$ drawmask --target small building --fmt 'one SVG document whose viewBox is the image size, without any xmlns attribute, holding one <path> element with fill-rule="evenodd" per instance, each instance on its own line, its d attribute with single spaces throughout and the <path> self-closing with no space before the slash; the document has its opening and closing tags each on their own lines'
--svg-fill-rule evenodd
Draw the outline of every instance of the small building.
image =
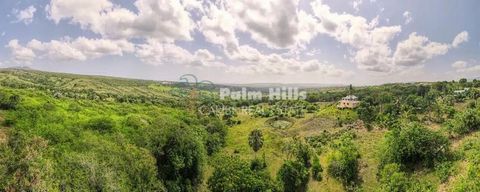
<svg viewBox="0 0 480 192">
<path fill-rule="evenodd" d="M 356 108 L 359 104 L 358 97 L 357 97 L 354 95 L 349 95 L 347 96 L 342 98 L 342 100 L 340 100 L 338 106 L 337 104 L 337 108 L 341 109 L 345 109 L 346 108 L 351 109 Z"/>
</svg>

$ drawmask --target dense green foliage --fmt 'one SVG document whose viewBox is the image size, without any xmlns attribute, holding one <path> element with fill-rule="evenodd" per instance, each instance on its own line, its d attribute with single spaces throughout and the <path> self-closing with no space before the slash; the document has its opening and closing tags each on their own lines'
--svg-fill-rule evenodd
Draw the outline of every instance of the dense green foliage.
<svg viewBox="0 0 480 192">
<path fill-rule="evenodd" d="M 412 168 L 416 165 L 421 165 L 427 167 L 433 167 L 435 163 L 445 160 L 449 152 L 449 142 L 447 138 L 439 133 L 432 131 L 415 123 L 413 124 L 409 124 L 399 130 L 395 129 L 386 134 L 384 148 L 382 152 L 382 164 L 397 163 L 408 168 Z"/>
<path fill-rule="evenodd" d="M 334 150 L 328 157 L 328 161 L 329 161 L 327 169 L 328 173 L 333 177 L 341 181 L 344 186 L 348 188 L 355 186 L 358 180 L 359 164 L 358 159 L 361 158 L 357 148 L 353 142 L 353 136 L 347 133 L 343 135 L 338 139 L 334 143 Z"/>
<path fill-rule="evenodd" d="M 283 185 L 283 190 L 286 192 L 303 192 L 307 191 L 308 187 L 307 185 L 309 180 L 309 172 L 308 170 L 301 162 L 288 160 L 281 167 L 277 175 L 277 177 Z"/>
<path fill-rule="evenodd" d="M 212 176 L 208 180 L 208 188 L 213 192 L 226 192 L 224 191 L 233 192 L 256 191 L 273 191 L 277 190 L 276 183 L 272 181 L 268 173 L 262 170 L 251 169 L 248 163 L 235 156 L 229 157 L 222 157 L 217 159 L 215 165 L 214 164 L 215 169 Z"/>
</svg>

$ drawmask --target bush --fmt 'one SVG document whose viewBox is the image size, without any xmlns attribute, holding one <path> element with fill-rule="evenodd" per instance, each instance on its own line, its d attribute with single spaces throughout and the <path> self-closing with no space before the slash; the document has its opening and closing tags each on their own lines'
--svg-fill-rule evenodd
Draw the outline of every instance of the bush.
<svg viewBox="0 0 480 192">
<path fill-rule="evenodd" d="M 350 187 L 355 186 L 358 179 L 359 165 L 358 160 L 360 157 L 358 150 L 354 144 L 352 140 L 352 135 L 348 134 L 343 134 L 333 145 L 334 151 L 328 155 L 328 172 L 332 177 L 336 178 L 341 181 L 344 187 Z"/>
<path fill-rule="evenodd" d="M 165 184 L 167 191 L 195 191 L 200 183 L 202 182 L 202 169 L 204 164 L 205 154 L 205 147 L 202 142 L 201 138 L 192 127 L 189 127 L 181 123 L 173 122 L 162 122 L 166 123 L 154 128 L 161 131 L 159 135 L 151 135 L 150 148 L 156 160 L 160 178 Z"/>
<path fill-rule="evenodd" d="M 19 104 L 21 99 L 19 95 L 10 95 L 10 96 L 3 94 L 1 94 L 0 97 L 0 109 L 7 110 L 9 110 L 16 109 L 18 104 Z"/>
<path fill-rule="evenodd" d="M 109 132 L 114 130 L 115 126 L 115 122 L 111 118 L 107 117 L 99 117 L 101 118 L 96 118 L 92 119 L 87 123 L 87 127 L 90 129 L 102 132 Z"/>
<path fill-rule="evenodd" d="M 318 157 L 315 157 L 313 161 L 312 170 L 312 176 L 314 180 L 318 181 L 322 181 L 322 177 L 323 169 L 319 161 Z"/>
<path fill-rule="evenodd" d="M 223 147 L 224 147 L 226 142 L 227 128 L 223 123 L 221 120 L 214 118 L 209 118 L 211 119 L 207 119 L 208 123 L 206 126 L 207 135 L 206 142 L 207 151 L 208 155 L 212 155 L 213 153 L 217 152 Z"/>
<path fill-rule="evenodd" d="M 388 164 L 384 166 L 382 170 L 380 170 L 379 179 L 379 183 L 380 181 L 382 191 L 397 192 L 403 192 L 408 190 L 410 184 L 408 179 L 405 173 L 400 170 L 400 165 L 393 163 L 392 164 Z"/>
<path fill-rule="evenodd" d="M 220 157 L 214 165 L 215 169 L 212 175 L 208 180 L 207 184 L 209 189 L 213 192 L 220 192 L 229 191 L 233 192 L 254 191 L 275 191 L 276 187 L 274 183 L 271 179 L 268 173 L 264 171 L 252 170 L 247 162 L 242 160 L 236 156 L 232 156 L 230 157 Z"/>
<path fill-rule="evenodd" d="M 250 163 L 250 169 L 256 171 L 264 170 L 267 166 L 266 162 L 265 161 L 265 156 L 264 159 L 262 159 L 254 158 Z"/>
<path fill-rule="evenodd" d="M 466 111 L 462 113 L 458 113 L 452 120 L 448 121 L 446 125 L 446 129 L 452 134 L 462 135 L 463 134 L 480 129 L 480 115 L 477 109 L 467 109 Z"/>
<path fill-rule="evenodd" d="M 387 133 L 385 137 L 385 141 L 382 152 L 380 168 L 381 171 L 382 166 L 391 163 L 396 163 L 411 169 L 416 165 L 421 165 L 432 168 L 435 162 L 442 162 L 446 158 L 449 151 L 449 140 L 444 136 L 437 132 L 428 129 L 418 124 L 410 124 L 400 129 L 395 129 Z"/>
<path fill-rule="evenodd" d="M 286 192 L 302 192 L 307 191 L 308 187 L 309 176 L 309 172 L 308 170 L 302 163 L 295 161 L 287 160 L 281 167 L 277 175 L 278 180 L 283 184 L 283 190 Z"/>
</svg>

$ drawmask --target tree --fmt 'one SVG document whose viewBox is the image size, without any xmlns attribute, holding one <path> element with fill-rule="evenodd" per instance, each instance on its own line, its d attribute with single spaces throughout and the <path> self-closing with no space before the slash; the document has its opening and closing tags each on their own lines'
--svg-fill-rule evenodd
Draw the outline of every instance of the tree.
<svg viewBox="0 0 480 192">
<path fill-rule="evenodd" d="M 449 141 L 446 137 L 439 133 L 428 129 L 416 123 L 410 123 L 412 124 L 402 125 L 400 129 L 395 129 L 387 133 L 382 151 L 380 169 L 385 165 L 391 163 L 396 163 L 411 169 L 416 165 L 422 165 L 429 168 L 433 167 L 434 163 L 443 161 L 446 157 L 449 151 Z"/>
<path fill-rule="evenodd" d="M 292 142 L 290 142 L 286 149 L 290 156 L 294 156 L 295 160 L 303 164 L 305 167 L 310 168 L 312 164 L 311 162 L 311 158 L 315 155 L 313 150 L 308 143 L 301 139 L 296 137 L 294 137 Z"/>
<path fill-rule="evenodd" d="M 358 160 L 360 157 L 358 150 L 352 141 L 353 139 L 351 134 L 343 134 L 340 138 L 335 141 L 333 145 L 334 150 L 327 156 L 328 162 L 328 173 L 333 177 L 341 181 L 343 185 L 347 188 L 355 186 L 358 180 L 359 165 Z"/>
<path fill-rule="evenodd" d="M 253 151 L 256 152 L 262 148 L 264 142 L 262 132 L 258 129 L 254 129 L 250 134 L 248 140 L 249 140 L 249 144 Z"/>
<path fill-rule="evenodd" d="M 277 177 L 283 185 L 283 190 L 286 192 L 302 192 L 307 191 L 308 187 L 309 176 L 309 172 L 307 168 L 301 163 L 297 161 L 295 161 L 287 160 L 281 167 L 278 172 Z"/>
<path fill-rule="evenodd" d="M 222 157 L 217 159 L 217 161 L 213 164 L 215 168 L 212 175 L 208 180 L 207 184 L 209 189 L 213 192 L 221 192 L 228 191 L 233 192 L 256 191 L 275 191 L 276 187 L 275 183 L 271 179 L 268 172 L 259 170 L 252 170 L 248 163 L 235 156 L 226 157 Z"/>
<path fill-rule="evenodd" d="M 160 128 L 161 131 L 159 135 L 152 135 L 152 140 L 150 145 L 153 153 L 156 159 L 160 179 L 163 180 L 168 191 L 194 191 L 201 182 L 202 176 L 202 169 L 204 164 L 205 154 L 205 148 L 197 134 L 191 128 L 181 124 L 176 124 L 170 122 Z"/>
<path fill-rule="evenodd" d="M 216 118 L 209 118 L 205 120 L 207 125 L 206 126 L 207 135 L 206 142 L 207 151 L 208 155 L 210 155 L 218 151 L 225 145 L 226 141 L 225 139 L 227 134 L 227 128 L 223 123 L 222 121 Z"/>
<path fill-rule="evenodd" d="M 357 112 L 360 120 L 362 120 L 365 124 L 367 128 L 367 129 L 371 129 L 371 125 L 374 121 L 376 118 L 375 108 L 373 98 L 369 97 L 367 97 L 362 101 L 357 109 Z"/>
</svg>

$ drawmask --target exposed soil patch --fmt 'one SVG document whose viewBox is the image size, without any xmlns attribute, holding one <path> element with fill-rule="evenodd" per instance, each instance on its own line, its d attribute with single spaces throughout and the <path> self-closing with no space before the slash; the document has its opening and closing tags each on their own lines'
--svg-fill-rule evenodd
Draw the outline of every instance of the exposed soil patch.
<svg viewBox="0 0 480 192">
<path fill-rule="evenodd" d="M 267 124 L 272 127 L 276 129 L 286 129 L 292 127 L 294 123 L 294 120 L 290 118 L 282 117 L 277 117 L 270 119 L 266 121 Z"/>
</svg>

